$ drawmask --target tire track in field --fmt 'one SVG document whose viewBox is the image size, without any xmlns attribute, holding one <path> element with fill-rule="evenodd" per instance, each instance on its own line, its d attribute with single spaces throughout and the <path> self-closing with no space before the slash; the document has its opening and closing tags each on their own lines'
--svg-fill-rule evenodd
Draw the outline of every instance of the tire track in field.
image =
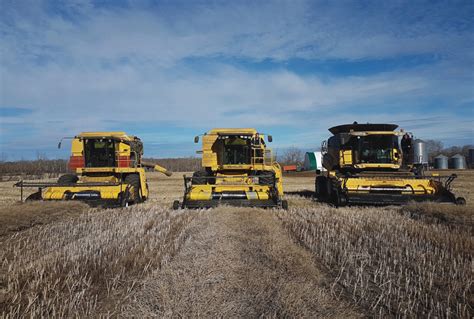
<svg viewBox="0 0 474 319">
<path fill-rule="evenodd" d="M 170 263 L 147 278 L 128 303 L 122 306 L 119 312 L 126 316 L 144 317 L 149 316 L 172 317 L 336 317 L 361 317 L 360 313 L 350 304 L 335 297 L 327 290 L 326 278 L 314 262 L 309 252 L 292 242 L 272 211 L 223 207 L 202 212 L 192 221 L 188 241 L 181 251 Z"/>
</svg>

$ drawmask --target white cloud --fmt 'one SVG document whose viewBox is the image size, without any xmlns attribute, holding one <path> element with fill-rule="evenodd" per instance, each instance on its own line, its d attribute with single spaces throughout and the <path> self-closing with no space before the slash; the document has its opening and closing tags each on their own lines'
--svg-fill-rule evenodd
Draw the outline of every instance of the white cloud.
<svg viewBox="0 0 474 319">
<path fill-rule="evenodd" d="M 297 57 L 326 59 L 331 58 L 354 59 L 381 58 L 407 54 L 451 54 L 456 47 L 473 48 L 472 41 L 466 41 L 466 35 L 472 40 L 472 18 L 462 9 L 452 5 L 394 4 L 371 4 L 370 8 L 358 7 L 356 3 L 343 2 L 330 4 L 302 1 L 246 3 L 240 2 L 204 4 L 185 2 L 175 8 L 168 6 L 147 7 L 137 6 L 122 8 L 95 8 L 87 3 L 83 6 L 74 4 L 62 9 L 64 15 L 52 14 L 35 2 L 27 9 L 6 8 L 16 27 L 7 26 L 7 46 L 14 50 L 16 56 L 33 57 L 37 55 L 49 55 L 64 63 L 95 63 L 101 59 L 114 62 L 123 57 L 139 62 L 145 62 L 168 67 L 189 56 L 213 56 L 218 55 L 261 59 L 270 58 L 280 60 Z M 75 15 L 75 19 L 67 18 Z"/>
<path fill-rule="evenodd" d="M 2 118 L 0 124 L 30 127 L 40 133 L 33 139 L 19 139 L 18 143 L 44 145 L 60 136 L 85 130 L 106 129 L 112 125 L 109 121 L 190 127 L 198 129 L 221 126 L 293 127 L 324 135 L 328 126 L 353 120 L 388 121 L 420 116 L 420 111 L 411 109 L 433 99 L 449 101 L 454 106 L 473 102 L 473 32 L 469 14 L 446 4 L 423 5 L 419 4 L 401 5 L 386 2 L 358 8 L 358 3 L 341 2 L 330 5 L 308 1 L 198 4 L 187 2 L 150 8 L 133 2 L 127 7 L 100 8 L 86 2 L 66 2 L 53 12 L 49 3 L 32 2 L 16 2 L 4 7 L 0 18 L 0 106 L 32 108 L 34 113 L 16 118 Z M 440 56 L 438 63 L 402 70 L 363 76 L 302 75 L 280 68 L 263 71 L 244 69 L 225 65 L 225 58 L 239 58 L 249 62 L 270 59 L 282 62 L 295 57 L 316 60 L 336 59 L 351 60 L 381 59 L 420 54 Z M 460 116 L 437 110 L 431 112 L 447 118 L 441 129 L 426 129 L 426 135 L 442 132 L 442 136 L 453 138 L 453 124 Z M 182 62 L 195 57 L 207 58 L 211 62 L 204 69 Z M 364 106 L 372 110 L 379 104 L 378 114 L 368 114 Z M 306 134 L 306 141 L 296 138 L 300 143 L 311 143 L 311 138 Z M 320 120 L 314 114 L 325 114 Z M 403 115 L 392 115 L 393 110 Z M 2 126 L 0 135 L 6 135 Z"/>
</svg>

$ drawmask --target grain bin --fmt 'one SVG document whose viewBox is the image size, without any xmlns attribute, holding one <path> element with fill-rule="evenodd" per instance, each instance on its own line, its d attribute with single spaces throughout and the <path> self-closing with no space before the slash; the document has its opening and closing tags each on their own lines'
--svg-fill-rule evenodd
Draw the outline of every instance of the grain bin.
<svg viewBox="0 0 474 319">
<path fill-rule="evenodd" d="M 457 155 L 453 155 L 450 159 L 451 168 L 456 169 L 466 169 L 466 160 L 464 156 L 460 154 L 455 154 Z"/>
<path fill-rule="evenodd" d="M 413 143 L 413 156 L 414 154 L 413 163 L 416 164 L 427 165 L 428 163 L 428 157 L 427 146 L 425 142 L 419 139 L 416 139 Z"/>
<path fill-rule="evenodd" d="M 434 168 L 437 169 L 448 169 L 448 157 L 444 155 L 440 154 L 434 158 Z"/>
</svg>

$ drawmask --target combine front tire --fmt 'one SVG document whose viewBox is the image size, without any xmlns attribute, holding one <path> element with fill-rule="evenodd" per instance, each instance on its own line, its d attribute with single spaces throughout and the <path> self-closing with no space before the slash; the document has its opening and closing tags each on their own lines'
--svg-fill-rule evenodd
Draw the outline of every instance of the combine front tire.
<svg viewBox="0 0 474 319">
<path fill-rule="evenodd" d="M 29 201 L 42 200 L 42 194 L 41 190 L 38 191 L 28 196 L 25 201 Z"/>
<path fill-rule="evenodd" d="M 327 177 L 323 176 L 317 176 L 316 179 L 315 185 L 315 189 L 316 199 L 321 202 L 323 201 L 327 201 L 328 193 L 328 181 Z"/>
<path fill-rule="evenodd" d="M 286 200 L 282 200 L 281 203 L 281 208 L 285 210 L 288 210 L 288 201 Z"/>
<path fill-rule="evenodd" d="M 259 175 L 258 173 L 259 180 L 259 184 L 262 185 L 273 185 L 274 183 L 275 177 L 275 173 L 270 171 L 262 171 Z"/>
<path fill-rule="evenodd" d="M 132 190 L 130 193 L 130 199 L 132 203 L 137 203 L 141 202 L 140 180 L 140 179 L 139 175 L 133 174 L 129 175 L 127 175 L 124 181 L 124 182 L 134 188 Z"/>
<path fill-rule="evenodd" d="M 458 205 L 466 205 L 466 200 L 462 197 L 457 197 L 456 200 L 455 204 Z"/>
<path fill-rule="evenodd" d="M 192 184 L 195 185 L 203 185 L 207 184 L 207 180 L 208 174 L 206 171 L 197 171 L 193 173 L 192 180 Z"/>
<path fill-rule="evenodd" d="M 177 200 L 176 199 L 173 203 L 173 210 L 178 210 L 181 206 L 179 201 Z"/>
<path fill-rule="evenodd" d="M 348 201 L 346 195 L 343 193 L 342 193 L 339 189 L 334 192 L 334 203 L 336 207 L 343 207 L 347 205 L 348 203 Z"/>
<path fill-rule="evenodd" d="M 60 176 L 58 180 L 58 184 L 63 185 L 68 185 L 77 183 L 79 177 L 73 174 L 67 174 L 65 175 Z"/>
</svg>

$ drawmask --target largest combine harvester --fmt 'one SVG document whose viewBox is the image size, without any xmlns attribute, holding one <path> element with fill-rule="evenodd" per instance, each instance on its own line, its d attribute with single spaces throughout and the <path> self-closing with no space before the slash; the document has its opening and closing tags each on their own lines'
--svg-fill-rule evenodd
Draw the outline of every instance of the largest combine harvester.
<svg viewBox="0 0 474 319">
<path fill-rule="evenodd" d="M 46 182 L 19 182 L 15 186 L 20 187 L 23 198 L 23 187 L 36 187 L 38 191 L 28 196 L 27 200 L 86 200 L 92 203 L 108 203 L 123 206 L 144 201 L 149 197 L 149 191 L 145 173 L 147 167 L 171 177 L 171 173 L 161 166 L 142 162 L 143 143 L 137 136 L 128 135 L 124 132 L 84 132 L 72 138 L 71 147 L 71 155 L 68 168 L 76 174 L 67 174 L 60 177 L 57 182 L 50 183 Z M 62 146 L 60 141 L 58 147 Z"/>
<path fill-rule="evenodd" d="M 399 126 L 392 124 L 360 124 L 356 123 L 336 126 L 328 130 L 334 135 L 322 144 L 324 174 L 316 176 L 316 197 L 319 201 L 328 202 L 338 206 L 343 206 L 349 204 L 401 204 L 411 201 L 422 201 L 449 202 L 459 204 L 465 204 L 465 198 L 457 197 L 450 190 L 451 183 L 457 175 L 443 176 L 428 176 L 423 170 L 418 168 L 411 163 L 403 163 L 403 155 L 399 145 L 399 137 L 404 133 L 396 130 Z"/>
<path fill-rule="evenodd" d="M 202 169 L 193 173 L 192 177 L 184 176 L 185 191 L 182 203 L 175 201 L 173 205 L 173 209 L 184 208 L 208 208 L 223 204 L 236 206 L 288 208 L 287 201 L 283 199 L 282 173 L 280 165 L 273 158 L 271 150 L 266 147 L 263 134 L 259 134 L 255 129 L 245 128 L 238 129 L 214 129 L 204 134 L 202 138 L 202 165 Z M 272 138 L 269 134 L 267 138 L 268 142 L 272 142 Z M 199 143 L 199 136 L 195 136 L 195 143 Z"/>
</svg>

